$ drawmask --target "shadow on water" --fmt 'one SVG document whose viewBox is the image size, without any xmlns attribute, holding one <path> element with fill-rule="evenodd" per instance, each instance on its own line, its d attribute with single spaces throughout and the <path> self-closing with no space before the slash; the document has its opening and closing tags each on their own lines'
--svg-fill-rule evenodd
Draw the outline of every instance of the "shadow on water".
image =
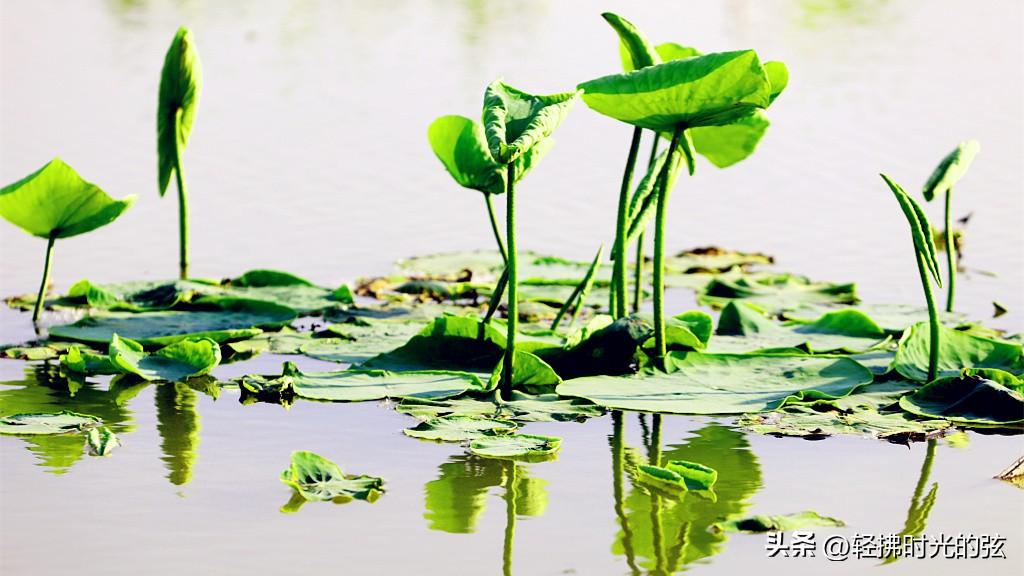
<svg viewBox="0 0 1024 576">
<path fill-rule="evenodd" d="M 747 508 L 750 498 L 761 486 L 760 467 L 743 434 L 720 424 L 709 424 L 696 431 L 693 437 L 680 444 L 661 449 L 662 417 L 654 414 L 649 430 L 644 415 L 639 415 L 644 437 L 650 439 L 647 445 L 647 463 L 661 465 L 670 460 L 687 460 L 710 466 L 720 473 L 712 496 L 686 492 L 679 498 L 669 498 L 640 487 L 634 480 L 630 493 L 625 495 L 624 476 L 633 480 L 632 472 L 642 461 L 640 453 L 625 443 L 622 412 L 612 412 L 613 429 L 609 439 L 612 454 L 614 507 L 619 526 L 612 553 L 624 556 L 631 573 L 671 574 L 680 571 L 687 565 L 721 552 L 728 536 L 709 532 L 708 527 L 717 520 L 743 512 Z"/>
</svg>

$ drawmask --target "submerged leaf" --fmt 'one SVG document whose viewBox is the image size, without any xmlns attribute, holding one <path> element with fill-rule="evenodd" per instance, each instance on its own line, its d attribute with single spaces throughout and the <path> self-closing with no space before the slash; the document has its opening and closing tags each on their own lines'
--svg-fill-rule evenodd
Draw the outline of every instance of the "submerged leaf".
<svg viewBox="0 0 1024 576">
<path fill-rule="evenodd" d="M 963 368 L 992 368 L 1019 373 L 1024 369 L 1021 344 L 979 336 L 939 325 L 940 333 L 937 372 L 938 377 L 958 375 Z M 929 324 L 920 323 L 912 326 L 900 339 L 893 366 L 898 373 L 909 379 L 921 382 L 927 381 L 930 349 Z"/>
<path fill-rule="evenodd" d="M 728 520 L 714 524 L 709 529 L 713 532 L 744 532 L 753 533 L 794 530 L 807 527 L 840 527 L 845 526 L 844 522 L 834 518 L 822 516 L 814 511 L 804 511 L 804 512 L 782 515 L 760 515 Z"/>
<path fill-rule="evenodd" d="M 0 189 L 0 215 L 29 234 L 43 238 L 65 238 L 88 232 L 112 222 L 134 203 L 135 195 L 128 196 L 121 200 L 115 200 L 94 184 L 85 181 L 68 165 L 56 157 L 40 169 L 20 180 Z"/>
<path fill-rule="evenodd" d="M 919 416 L 944 418 L 960 424 L 1001 425 L 1018 424 L 1024 422 L 1024 380 L 1002 370 L 986 369 L 970 369 L 957 376 L 938 379 L 925 385 L 915 392 L 900 399 L 900 408 Z"/>
<path fill-rule="evenodd" d="M 357 499 L 373 503 L 384 493 L 382 478 L 364 475 L 347 475 L 334 463 L 314 453 L 305 451 L 292 452 L 291 466 L 281 474 L 281 481 L 295 489 L 303 499 L 313 501 L 332 501 L 336 503 L 342 503 Z M 283 511 L 295 511 L 291 509 Z"/>
<path fill-rule="evenodd" d="M 856 387 L 872 380 L 871 372 L 854 361 L 844 358 L 804 356 L 704 354 L 693 352 L 671 352 L 665 357 L 666 372 L 650 368 L 630 377 L 596 376 L 566 380 L 556 389 L 560 395 L 586 398 L 599 405 L 616 409 L 689 414 L 715 414 L 746 413 L 774 409 L 794 400 L 823 398 L 828 399 L 844 396 Z"/>
<path fill-rule="evenodd" d="M 516 424 L 508 421 L 476 416 L 456 415 L 448 415 L 429 419 L 412 428 L 403 430 L 406 435 L 415 438 L 445 442 L 464 442 L 490 435 L 510 434 L 516 430 Z"/>
<path fill-rule="evenodd" d="M 102 421 L 98 417 L 67 411 L 63 411 L 56 413 L 30 413 L 16 414 L 0 418 L 0 434 L 25 435 L 60 434 L 72 433 L 85 431 L 89 428 L 101 425 Z"/>
<path fill-rule="evenodd" d="M 552 457 L 559 450 L 561 442 L 560 438 L 536 435 L 518 434 L 483 437 L 472 441 L 469 446 L 470 453 L 488 458 L 511 459 L 546 459 Z"/>
<path fill-rule="evenodd" d="M 195 114 L 202 89 L 202 69 L 191 32 L 183 27 L 178 29 L 166 54 L 161 74 L 157 115 L 158 182 L 160 195 L 163 196 L 168 186 L 171 174 L 175 168 L 176 146 L 184 147 L 189 139 Z M 175 121 L 180 111 L 180 122 Z"/>
<path fill-rule="evenodd" d="M 549 137 L 562 122 L 579 95 L 578 91 L 547 95 L 533 95 L 509 86 L 500 80 L 496 80 L 488 86 L 485 92 L 483 107 L 483 118 L 489 150 L 494 160 L 502 166 L 512 162 Z"/>
</svg>

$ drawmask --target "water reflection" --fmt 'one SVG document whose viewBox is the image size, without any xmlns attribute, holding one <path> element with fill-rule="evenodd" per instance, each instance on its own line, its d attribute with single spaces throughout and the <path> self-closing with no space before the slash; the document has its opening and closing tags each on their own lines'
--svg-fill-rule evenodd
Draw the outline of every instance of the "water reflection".
<svg viewBox="0 0 1024 576">
<path fill-rule="evenodd" d="M 928 517 L 935 503 L 938 487 L 938 482 L 932 484 L 927 494 L 923 493 L 929 480 L 937 445 L 935 439 L 929 439 L 925 457 L 911 500 L 904 526 L 900 534 L 901 540 L 908 536 L 920 536 L 925 530 Z M 894 562 L 899 559 L 899 556 L 890 556 L 883 562 L 886 564 Z"/>
<path fill-rule="evenodd" d="M 185 383 L 167 383 L 156 387 L 155 395 L 157 426 L 157 430 L 161 438 L 162 459 L 168 471 L 168 478 L 171 483 L 178 486 L 186 484 L 191 480 L 199 443 L 200 420 L 197 408 L 197 393 Z"/>
<path fill-rule="evenodd" d="M 133 430 L 131 414 L 116 399 L 110 392 L 99 389 L 95 382 L 83 379 L 69 379 L 61 375 L 56 366 L 50 363 L 26 365 L 24 379 L 0 383 L 0 416 L 23 413 L 56 412 L 66 410 L 96 416 L 102 419 L 107 427 L 119 434 Z M 67 435 L 45 435 L 19 437 L 37 458 L 41 467 L 54 474 L 65 474 L 84 454 L 85 434 Z"/>
<path fill-rule="evenodd" d="M 663 452 L 661 448 L 662 418 L 654 415 L 648 432 L 645 419 L 641 419 L 641 426 L 649 435 L 647 461 L 657 466 L 669 460 L 689 460 L 715 468 L 720 473 L 713 495 L 686 493 L 679 499 L 669 498 L 635 485 L 628 495 L 624 495 L 624 475 L 641 463 L 639 452 L 625 443 L 622 414 L 615 412 L 613 416 L 613 431 L 609 438 L 612 453 L 614 506 L 620 529 L 613 545 L 613 553 L 624 556 L 632 573 L 673 574 L 688 564 L 720 553 L 728 536 L 708 532 L 708 527 L 718 519 L 741 513 L 748 507 L 750 498 L 761 485 L 761 474 L 757 459 L 741 433 L 719 424 L 710 424 L 694 432 L 695 436 L 678 445 L 671 445 Z"/>
</svg>

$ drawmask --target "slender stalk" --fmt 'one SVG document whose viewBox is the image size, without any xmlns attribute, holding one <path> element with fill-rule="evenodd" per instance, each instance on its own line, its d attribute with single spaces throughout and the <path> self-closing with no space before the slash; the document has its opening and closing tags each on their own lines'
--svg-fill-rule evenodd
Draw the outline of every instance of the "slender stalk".
<svg viewBox="0 0 1024 576">
<path fill-rule="evenodd" d="M 503 260 L 507 263 L 508 258 L 506 248 L 500 232 L 491 199 L 491 194 L 485 193 L 483 195 L 485 199 L 486 205 L 493 234 Z"/>
<path fill-rule="evenodd" d="M 508 461 L 506 464 L 508 471 L 506 475 L 506 488 L 505 492 L 506 506 L 506 525 L 504 534 L 503 551 L 503 574 L 506 576 L 512 576 L 512 560 L 517 508 L 516 505 L 516 483 L 517 471 L 515 462 Z"/>
<path fill-rule="evenodd" d="M 627 221 L 627 212 L 632 179 L 643 128 L 635 127 L 633 133 L 621 184 L 618 206 L 615 242 L 613 249 L 613 279 L 612 283 L 616 286 L 614 308 L 611 315 L 615 318 L 626 316 L 627 273 L 626 249 Z"/>
<path fill-rule="evenodd" d="M 954 236 L 952 227 L 951 200 L 952 189 L 947 189 L 945 196 L 945 239 L 948 269 L 948 286 L 946 308 L 946 312 L 953 312 L 955 292 L 955 285 L 957 270 L 957 254 L 954 242 Z"/>
<path fill-rule="evenodd" d="M 508 283 L 508 271 L 506 267 L 499 279 L 493 292 L 488 304 L 488 310 L 483 320 L 483 324 L 488 324 L 494 314 L 497 310 Z"/>
<path fill-rule="evenodd" d="M 922 252 L 916 251 L 917 262 L 922 285 L 928 306 L 930 336 L 929 351 L 928 382 L 936 380 L 937 374 L 940 335 L 940 322 L 930 279 L 926 270 L 925 257 Z"/>
<path fill-rule="evenodd" d="M 503 360 L 502 387 L 502 396 L 506 399 L 510 399 L 513 379 L 515 344 L 518 320 L 517 292 L 517 253 L 515 229 L 515 164 L 510 162 L 507 166 L 506 201 L 506 237 L 508 253 L 508 258 L 506 268 L 508 280 L 507 292 L 508 296 L 507 338 L 505 354 Z"/>
<path fill-rule="evenodd" d="M 43 275 L 33 313 L 32 319 L 34 323 L 38 321 L 43 304 L 45 299 L 45 295 L 50 273 L 52 256 L 55 239 L 52 235 L 48 240 L 44 264 Z"/>
<path fill-rule="evenodd" d="M 665 225 L 671 173 L 684 129 L 682 125 L 674 129 L 672 139 L 664 167 L 659 175 L 659 185 L 656 211 L 654 257 L 654 320 L 656 355 L 659 362 L 666 354 L 664 299 L 664 245 Z"/>
<path fill-rule="evenodd" d="M 612 452 L 614 510 L 623 533 L 622 544 L 626 557 L 626 561 L 632 573 L 637 575 L 641 572 L 636 564 L 635 553 L 633 546 L 633 535 L 624 506 L 624 490 L 623 481 L 624 459 L 623 422 L 622 412 L 616 410 L 611 413 L 613 425 L 613 431 L 610 440 Z"/>
<path fill-rule="evenodd" d="M 176 112 L 174 129 L 175 141 L 175 171 L 179 201 L 179 249 L 180 279 L 188 279 L 189 253 L 188 230 L 188 197 L 183 168 L 182 155 L 182 143 L 180 139 L 180 125 L 184 109 L 179 108 Z"/>
<path fill-rule="evenodd" d="M 632 310 L 634 313 L 639 312 L 643 299 L 643 274 L 645 232 L 642 228 L 637 238 L 634 278 L 634 292 Z M 660 138 L 657 132 L 653 132 L 654 137 L 648 162 L 648 171 L 654 163 L 657 157 Z"/>
</svg>

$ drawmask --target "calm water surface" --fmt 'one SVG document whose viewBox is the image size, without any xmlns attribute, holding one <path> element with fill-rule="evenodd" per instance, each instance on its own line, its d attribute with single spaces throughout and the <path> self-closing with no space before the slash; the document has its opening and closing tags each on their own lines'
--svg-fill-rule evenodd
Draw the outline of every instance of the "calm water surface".
<svg viewBox="0 0 1024 576">
<path fill-rule="evenodd" d="M 646 3 L 525 1 L 253 2 L 4 1 L 0 7 L 0 181 L 10 183 L 59 155 L 113 195 L 140 194 L 138 204 L 117 223 L 96 233 L 58 243 L 53 278 L 59 290 L 84 277 L 99 281 L 169 277 L 176 273 L 176 199 L 156 196 L 154 118 L 160 63 L 176 26 L 187 23 L 195 32 L 205 69 L 205 90 L 187 156 L 192 201 L 193 266 L 196 276 L 232 276 L 254 267 L 284 268 L 328 285 L 388 270 L 393 259 L 418 253 L 488 246 L 490 235 L 479 196 L 455 188 L 425 144 L 426 125 L 439 114 L 477 115 L 484 86 L 498 76 L 528 90 L 553 93 L 618 67 L 615 39 L 597 13 L 608 8 L 629 16 L 657 42 L 672 40 L 710 50 L 750 47 L 790 65 L 792 84 L 770 112 L 773 125 L 755 157 L 725 171 L 701 164 L 696 177 L 681 180 L 671 201 L 669 243 L 674 248 L 712 244 L 776 254 L 780 268 L 827 280 L 855 282 L 868 301 L 920 303 L 921 296 L 904 219 L 876 173 L 884 171 L 913 191 L 959 139 L 978 138 L 984 149 L 953 197 L 957 214 L 971 214 L 964 264 L 975 271 L 958 286 L 959 306 L 977 319 L 989 319 L 994 299 L 1012 311 L 988 324 L 1014 332 L 1024 330 L 1024 193 L 1024 54 L 1021 3 L 802 0 Z M 362 574 L 600 574 L 743 571 L 948 573 L 954 570 L 1014 575 L 1024 570 L 1024 502 L 1018 489 L 990 478 L 1023 452 L 1021 438 L 969 434 L 969 445 L 900 446 L 854 437 L 812 442 L 749 435 L 736 430 L 732 419 L 664 417 L 660 441 L 662 455 L 704 462 L 722 471 L 716 502 L 693 497 L 675 504 L 643 494 L 613 464 L 647 459 L 654 425 L 650 415 L 625 414 L 620 432 L 609 416 L 578 424 L 529 424 L 526 431 L 565 438 L 556 462 L 512 465 L 468 457 L 461 447 L 413 441 L 399 432 L 414 421 L 379 404 L 240 405 L 232 389 L 215 399 L 180 385 L 109 391 L 106 380 L 91 381 L 74 395 L 48 384 L 42 366 L 0 362 L 0 412 L 66 408 L 102 416 L 119 432 L 125 445 L 109 458 L 83 456 L 81 438 L 0 439 L 0 572 L 7 574 L 244 574 L 315 570 Z M 578 107 L 558 132 L 556 148 L 521 188 L 521 247 L 586 259 L 611 233 L 618 179 L 630 129 Z M 765 559 L 764 536 L 713 536 L 705 528 L 721 516 L 740 512 L 775 514 L 808 509 L 844 519 L 848 527 L 818 534 L 897 533 L 908 523 L 923 524 L 925 532 L 1006 535 L 1008 560 L 950 562 L 904 561 L 876 569 L 876 560 Z M 375 504 L 309 504 L 292 516 L 278 512 L 290 493 L 276 478 L 296 448 L 316 451 L 350 471 L 384 476 L 388 492 Z M 33 291 L 42 265 L 43 243 L 6 224 L 0 227 L 0 292 L 6 295 Z M 217 369 L 218 377 L 277 372 L 283 357 L 267 356 Z M 31 338 L 27 314 L 0 311 L 1 342 Z M 691 305 L 686 293 L 675 295 L 679 310 Z M 335 367 L 307 359 L 306 368 Z"/>
</svg>

